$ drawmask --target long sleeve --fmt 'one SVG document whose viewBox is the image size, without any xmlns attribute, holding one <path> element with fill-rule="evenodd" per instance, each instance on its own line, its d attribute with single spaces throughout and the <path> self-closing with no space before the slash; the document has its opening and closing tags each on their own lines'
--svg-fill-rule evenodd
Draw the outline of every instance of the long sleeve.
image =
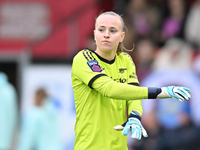
<svg viewBox="0 0 200 150">
<path fill-rule="evenodd" d="M 128 109 L 128 113 L 129 115 L 132 110 L 135 111 L 137 111 L 142 117 L 143 111 L 142 100 L 136 100 L 132 101 L 134 100 L 129 100 L 128 102 L 127 100 Z"/>
<path fill-rule="evenodd" d="M 113 98 L 116 99 L 130 100 L 147 99 L 148 97 L 148 88 L 146 87 L 140 87 L 127 84 L 119 83 L 112 81 L 109 77 L 105 76 L 102 76 L 98 78 L 93 82 L 92 87 L 103 95 L 107 97 Z"/>
</svg>

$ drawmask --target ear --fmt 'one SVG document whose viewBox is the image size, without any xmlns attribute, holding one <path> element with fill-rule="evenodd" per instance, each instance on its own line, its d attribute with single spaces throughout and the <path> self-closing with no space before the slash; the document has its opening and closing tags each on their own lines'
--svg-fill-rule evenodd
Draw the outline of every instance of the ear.
<svg viewBox="0 0 200 150">
<path fill-rule="evenodd" d="M 95 29 L 94 32 L 94 40 L 96 41 L 95 33 Z"/>
<path fill-rule="evenodd" d="M 125 36 L 125 32 L 122 32 L 120 42 L 122 42 L 123 41 Z"/>
</svg>

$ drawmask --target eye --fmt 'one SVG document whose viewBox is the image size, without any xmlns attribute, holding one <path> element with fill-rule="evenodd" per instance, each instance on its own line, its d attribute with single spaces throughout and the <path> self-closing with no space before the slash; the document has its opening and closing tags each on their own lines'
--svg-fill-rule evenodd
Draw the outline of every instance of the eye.
<svg viewBox="0 0 200 150">
<path fill-rule="evenodd" d="M 99 29 L 100 33 L 101 32 L 105 31 L 103 29 Z"/>
<path fill-rule="evenodd" d="M 113 29 L 110 30 L 111 33 L 115 33 L 117 31 Z"/>
</svg>

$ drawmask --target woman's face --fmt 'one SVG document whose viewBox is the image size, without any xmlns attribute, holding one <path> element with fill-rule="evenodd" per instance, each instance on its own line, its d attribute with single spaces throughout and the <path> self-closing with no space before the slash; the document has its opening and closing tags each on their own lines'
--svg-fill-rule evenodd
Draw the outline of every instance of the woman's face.
<svg viewBox="0 0 200 150">
<path fill-rule="evenodd" d="M 122 23 L 119 17 L 117 16 L 106 14 L 98 17 L 96 21 L 96 24 L 94 32 L 94 36 L 96 43 L 97 47 L 97 51 L 106 52 L 116 51 L 120 41 L 121 42 L 122 42 L 124 38 L 125 34 L 122 29 Z"/>
</svg>

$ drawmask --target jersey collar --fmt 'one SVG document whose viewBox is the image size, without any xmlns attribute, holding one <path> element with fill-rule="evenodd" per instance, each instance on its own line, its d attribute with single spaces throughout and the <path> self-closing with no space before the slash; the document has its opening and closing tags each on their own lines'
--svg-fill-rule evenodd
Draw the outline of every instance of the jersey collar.
<svg viewBox="0 0 200 150">
<path fill-rule="evenodd" d="M 108 60 L 104 58 L 99 55 L 94 51 L 90 49 L 86 48 L 87 49 L 91 51 L 102 61 L 109 64 L 113 64 L 115 61 L 116 55 L 115 58 L 112 60 Z"/>
</svg>

